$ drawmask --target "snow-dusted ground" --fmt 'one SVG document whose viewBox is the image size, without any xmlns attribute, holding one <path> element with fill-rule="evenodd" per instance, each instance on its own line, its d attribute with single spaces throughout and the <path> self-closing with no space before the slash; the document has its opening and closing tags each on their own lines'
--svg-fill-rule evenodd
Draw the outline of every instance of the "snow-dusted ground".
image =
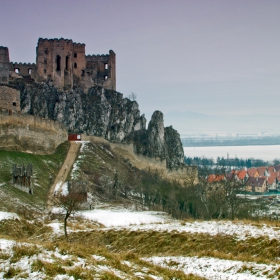
<svg viewBox="0 0 280 280">
<path fill-rule="evenodd" d="M 163 223 L 170 219 L 165 212 L 161 212 L 147 211 L 137 212 L 133 212 L 126 210 L 117 210 L 119 209 L 111 210 L 107 210 L 95 209 L 97 210 L 85 211 L 79 213 L 86 218 L 99 223 L 107 227 L 118 227 L 120 226 L 125 227 L 131 225 L 152 224 L 159 223 Z"/>
<path fill-rule="evenodd" d="M 168 268 L 177 269 L 182 271 L 187 274 L 193 274 L 213 280 L 247 280 L 276 279 L 280 279 L 276 276 L 272 276 L 276 270 L 280 267 L 279 265 L 271 265 L 259 264 L 251 262 L 234 261 L 230 260 L 224 260 L 215 258 L 203 257 L 200 258 L 196 257 L 152 257 L 150 258 L 143 258 L 143 260 L 153 263 L 153 264 Z"/>
<path fill-rule="evenodd" d="M 172 231 L 194 233 L 203 233 L 212 235 L 221 234 L 234 235 L 239 240 L 244 240 L 249 237 L 255 237 L 266 236 L 270 239 L 280 239 L 280 228 L 264 225 L 252 225 L 241 222 L 221 221 L 204 221 L 184 222 L 175 220 L 163 212 L 148 211 L 134 212 L 122 209 L 115 209 L 107 210 L 98 209 L 94 210 L 80 212 L 79 214 L 90 220 L 95 221 L 103 225 L 107 228 L 114 228 L 118 230 L 128 229 L 132 231 L 166 231 L 170 232 Z"/>
<path fill-rule="evenodd" d="M 14 213 L 6 212 L 4 212 L 0 211 L 0 220 L 9 219 L 19 219 L 18 215 Z"/>
<path fill-rule="evenodd" d="M 109 209 L 97 209 L 89 211 L 82 211 L 77 214 L 85 219 L 85 223 L 99 222 L 105 226 L 99 230 L 113 230 L 150 231 L 169 232 L 173 231 L 191 233 L 203 233 L 212 235 L 221 234 L 225 234 L 234 236 L 240 240 L 244 240 L 249 237 L 258 237 L 263 236 L 271 239 L 276 238 L 280 238 L 280 228 L 276 227 L 259 224 L 253 225 L 248 223 L 225 221 L 200 221 L 188 222 L 175 220 L 163 212 L 145 211 L 137 212 L 119 208 L 113 208 Z M 187 274 L 193 274 L 201 276 L 211 280 L 244 280 L 279 279 L 277 273 L 280 269 L 280 265 L 276 264 L 263 264 L 251 262 L 236 261 L 207 257 L 164 256 L 166 257 L 152 256 L 152 257 L 142 259 L 149 263 L 182 271 Z M 10 263 L 8 259 L 0 261 L 0 279 L 10 266 L 21 269 L 29 275 L 29 279 L 43 279 L 45 276 L 43 272 L 32 272 L 32 263 L 37 259 L 49 262 L 61 262 L 64 260 L 72 258 L 74 261 L 73 268 L 77 266 L 85 267 L 87 260 L 69 255 L 61 255 L 57 249 L 54 251 L 40 250 L 37 255 L 28 258 L 24 257 L 16 263 Z M 112 273 L 122 279 L 130 279 L 126 273 L 111 266 L 105 256 L 93 255 L 92 256 L 96 263 L 90 264 L 91 268 L 101 275 L 106 271 Z M 133 275 L 140 279 L 145 279 L 149 277 L 153 279 L 164 279 L 160 277 L 150 274 L 148 269 L 132 262 L 126 261 L 122 263 L 134 271 Z M 12 253 L 12 248 L 19 244 L 11 240 L 0 239 L 0 252 L 5 253 Z M 59 235 L 63 234 L 62 222 L 53 222 L 48 224 L 53 229 L 53 233 Z M 57 275 L 54 279 L 75 279 L 65 275 Z M 10 213 L 5 213 L 3 217 L 15 217 Z M 76 230 L 70 227 L 69 232 Z M 85 230 L 93 230 L 88 228 L 85 225 Z"/>
</svg>

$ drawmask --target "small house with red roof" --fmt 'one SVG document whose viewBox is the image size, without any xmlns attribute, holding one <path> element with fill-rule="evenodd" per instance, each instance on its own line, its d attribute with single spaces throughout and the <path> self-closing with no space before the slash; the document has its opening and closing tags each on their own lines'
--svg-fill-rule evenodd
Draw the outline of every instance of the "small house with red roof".
<svg viewBox="0 0 280 280">
<path fill-rule="evenodd" d="M 210 174 L 208 177 L 207 182 L 210 183 L 225 181 L 225 176 L 223 174 L 219 175 L 215 174 Z"/>
<path fill-rule="evenodd" d="M 275 168 L 273 167 L 275 166 L 268 166 L 267 170 L 270 175 L 271 173 L 272 172 L 276 172 Z"/>
<path fill-rule="evenodd" d="M 245 186 L 246 191 L 251 192 L 255 192 L 262 193 L 267 191 L 267 181 L 266 177 L 249 177 L 246 183 L 246 188 Z"/>
<path fill-rule="evenodd" d="M 269 191 L 272 191 L 277 189 L 277 172 L 272 172 L 271 171 L 270 176 L 267 177 L 267 186 Z"/>
<path fill-rule="evenodd" d="M 262 166 L 257 168 L 259 175 L 260 176 L 268 176 L 268 171 L 266 166 Z"/>
<path fill-rule="evenodd" d="M 259 177 L 260 175 L 257 169 L 258 168 L 251 167 L 253 168 L 249 168 L 247 171 L 247 172 L 250 178 L 251 177 Z"/>
</svg>

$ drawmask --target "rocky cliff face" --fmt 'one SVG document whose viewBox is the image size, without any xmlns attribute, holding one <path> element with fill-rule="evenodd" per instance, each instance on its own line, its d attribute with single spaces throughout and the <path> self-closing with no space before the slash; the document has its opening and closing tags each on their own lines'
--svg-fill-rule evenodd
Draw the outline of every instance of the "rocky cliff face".
<svg viewBox="0 0 280 280">
<path fill-rule="evenodd" d="M 124 98 L 122 94 L 111 90 L 105 90 L 99 87 L 94 87 L 89 90 L 88 93 L 84 93 L 81 88 L 77 88 L 68 92 L 64 92 L 57 90 L 49 81 L 48 83 L 20 85 L 21 93 L 21 111 L 25 113 L 42 117 L 57 121 L 67 126 L 69 133 L 83 133 L 102 137 L 110 141 L 117 142 L 133 143 L 134 149 L 136 153 L 166 161 L 167 168 L 175 168 L 183 164 L 183 160 L 184 154 L 179 134 L 172 127 L 164 128 L 163 114 L 159 111 L 155 111 L 146 130 L 146 120 L 144 116 L 140 114 L 137 102 Z"/>
<path fill-rule="evenodd" d="M 128 133 L 146 128 L 146 120 L 144 115 L 140 115 L 137 102 L 124 98 L 122 94 L 109 90 L 105 90 L 99 87 L 92 87 L 86 95 L 80 88 L 66 92 L 59 91 L 49 83 L 43 83 L 39 85 L 30 85 L 22 86 L 21 91 L 21 106 L 22 112 L 47 118 L 60 122 L 67 126 L 69 133 L 82 133 L 99 136 L 111 141 L 121 142 Z"/>
<path fill-rule="evenodd" d="M 177 168 L 184 165 L 184 153 L 179 133 L 171 127 L 172 126 L 164 128 L 164 124 L 163 115 L 161 111 L 155 111 L 153 114 L 147 130 L 144 129 L 139 131 L 131 132 L 124 140 L 129 143 L 133 143 L 135 153 L 144 155 L 166 161 L 166 166 L 170 169 Z"/>
</svg>

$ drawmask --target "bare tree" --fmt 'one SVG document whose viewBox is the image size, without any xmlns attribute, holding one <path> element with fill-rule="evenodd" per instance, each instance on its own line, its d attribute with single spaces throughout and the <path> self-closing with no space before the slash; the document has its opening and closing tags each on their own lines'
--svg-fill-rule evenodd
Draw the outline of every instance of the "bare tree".
<svg viewBox="0 0 280 280">
<path fill-rule="evenodd" d="M 136 101 L 137 97 L 137 94 L 133 92 L 132 92 L 128 95 L 128 99 L 130 99 L 132 101 Z"/>
<path fill-rule="evenodd" d="M 65 236 L 68 242 L 67 225 L 67 221 L 71 214 L 73 214 L 80 209 L 81 205 L 81 203 L 85 201 L 86 199 L 86 193 L 81 192 L 77 192 L 73 190 L 72 190 L 66 195 L 60 194 L 56 199 L 56 205 L 60 207 L 65 211 L 64 216 L 64 230 Z"/>
</svg>

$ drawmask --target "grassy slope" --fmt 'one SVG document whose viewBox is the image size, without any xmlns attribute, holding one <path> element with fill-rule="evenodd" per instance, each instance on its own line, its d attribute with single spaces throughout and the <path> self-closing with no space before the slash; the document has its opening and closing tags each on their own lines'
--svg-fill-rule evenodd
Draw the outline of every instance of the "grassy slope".
<svg viewBox="0 0 280 280">
<path fill-rule="evenodd" d="M 0 208 L 1 211 L 13 211 L 19 213 L 24 207 L 40 210 L 44 209 L 49 189 L 58 171 L 66 156 L 70 144 L 66 142 L 59 146 L 54 154 L 48 155 L 39 155 L 31 154 L 15 151 L 8 151 L 0 150 L 0 194 L 3 199 Z M 31 195 L 16 188 L 12 185 L 12 168 L 13 164 L 22 165 L 33 164 L 34 195 Z"/>
</svg>

